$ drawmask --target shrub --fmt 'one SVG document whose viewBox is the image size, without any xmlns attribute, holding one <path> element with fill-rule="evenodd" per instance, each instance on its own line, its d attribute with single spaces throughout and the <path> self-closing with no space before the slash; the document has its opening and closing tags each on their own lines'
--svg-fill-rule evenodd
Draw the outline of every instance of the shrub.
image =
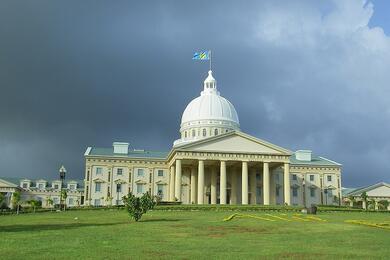
<svg viewBox="0 0 390 260">
<path fill-rule="evenodd" d="M 137 197 L 131 193 L 130 193 L 126 196 L 122 197 L 126 208 L 131 218 L 135 220 L 136 222 L 140 220 L 143 214 L 145 214 L 148 210 L 153 209 L 156 204 L 156 203 L 152 196 L 147 192 L 141 197 Z"/>
</svg>

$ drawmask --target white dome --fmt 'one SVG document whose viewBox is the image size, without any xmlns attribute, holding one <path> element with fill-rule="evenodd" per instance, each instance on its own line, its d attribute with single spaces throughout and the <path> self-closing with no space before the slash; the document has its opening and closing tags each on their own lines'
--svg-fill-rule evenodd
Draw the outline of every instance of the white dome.
<svg viewBox="0 0 390 260">
<path fill-rule="evenodd" d="M 239 121 L 237 113 L 233 105 L 228 100 L 221 96 L 217 90 L 216 81 L 212 75 L 212 71 L 209 71 L 209 75 L 204 82 L 204 89 L 201 93 L 200 96 L 192 100 L 187 106 L 182 116 L 180 131 L 182 137 L 174 142 L 174 146 L 175 146 L 198 140 L 235 130 L 239 130 Z"/>
<path fill-rule="evenodd" d="M 228 100 L 223 97 L 219 95 L 214 94 L 202 93 L 202 95 L 196 98 L 189 103 L 186 108 L 182 116 L 181 124 L 183 125 L 190 122 L 204 120 L 217 120 L 230 121 L 238 125 L 239 125 L 239 121 L 237 113 L 233 105 Z"/>
</svg>

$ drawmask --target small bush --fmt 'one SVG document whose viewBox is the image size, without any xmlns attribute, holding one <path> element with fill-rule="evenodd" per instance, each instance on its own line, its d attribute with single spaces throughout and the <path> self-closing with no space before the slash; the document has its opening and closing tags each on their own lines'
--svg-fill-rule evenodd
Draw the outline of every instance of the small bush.
<svg viewBox="0 0 390 260">
<path fill-rule="evenodd" d="M 126 209 L 131 217 L 132 218 L 136 221 L 136 222 L 140 220 L 143 214 L 144 214 L 149 210 L 153 209 L 156 204 L 156 202 L 151 195 L 147 192 L 141 197 L 137 197 L 131 193 L 128 194 L 128 196 L 123 197 L 123 199 Z"/>
</svg>

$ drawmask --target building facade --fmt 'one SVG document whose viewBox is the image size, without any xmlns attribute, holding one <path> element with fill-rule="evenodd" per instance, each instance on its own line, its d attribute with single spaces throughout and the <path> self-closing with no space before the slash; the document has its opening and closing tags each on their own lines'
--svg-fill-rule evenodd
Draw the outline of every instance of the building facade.
<svg viewBox="0 0 390 260">
<path fill-rule="evenodd" d="M 0 177 L 0 192 L 4 195 L 5 199 L 4 203 L 6 207 L 12 208 L 12 195 L 17 191 L 19 191 L 21 195 L 20 205 L 25 206 L 29 200 L 36 200 L 41 202 L 43 208 L 50 208 L 60 204 L 60 196 L 62 187 L 61 180 L 54 180 L 50 182 L 44 179 L 36 180 L 25 179 L 4 177 Z M 67 192 L 67 197 L 65 203 L 67 207 L 74 207 L 84 205 L 84 196 L 83 181 L 77 180 L 70 180 L 65 182 L 64 183 L 64 188 Z M 51 199 L 53 203 L 48 203 Z"/>
<path fill-rule="evenodd" d="M 301 150 L 295 152 L 249 135 L 241 131 L 237 113 L 233 105 L 228 100 L 221 96 L 211 71 L 210 70 L 200 96 L 190 102 L 183 113 L 180 128 L 180 138 L 173 143 L 173 147 L 167 152 L 159 152 L 130 149 L 129 143 L 115 142 L 109 148 L 88 147 L 85 153 L 85 188 L 84 193 L 85 205 L 113 205 L 122 204 L 122 197 L 130 192 L 138 196 L 146 192 L 160 196 L 163 201 L 179 201 L 185 204 L 230 204 L 295 205 L 308 206 L 315 204 L 339 205 L 341 201 L 341 164 L 322 157 L 313 155 L 311 151 Z"/>
<path fill-rule="evenodd" d="M 390 184 L 384 182 L 380 182 L 375 184 L 359 188 L 349 189 L 344 189 L 343 192 L 344 203 L 352 207 L 356 207 L 365 209 L 376 210 L 390 210 Z M 363 193 L 365 193 L 367 197 L 365 200 L 362 196 Z"/>
</svg>

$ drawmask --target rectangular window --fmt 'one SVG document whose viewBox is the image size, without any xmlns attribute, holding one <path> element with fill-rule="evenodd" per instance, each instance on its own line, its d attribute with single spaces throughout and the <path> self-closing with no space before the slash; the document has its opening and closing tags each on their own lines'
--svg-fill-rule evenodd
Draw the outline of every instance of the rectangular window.
<svg viewBox="0 0 390 260">
<path fill-rule="evenodd" d="M 117 175 L 122 175 L 123 173 L 123 169 L 122 168 L 118 168 L 117 171 Z"/>
<path fill-rule="evenodd" d="M 163 177 L 164 175 L 164 171 L 162 170 L 158 170 L 158 177 Z"/>
<path fill-rule="evenodd" d="M 95 199 L 94 204 L 96 206 L 100 206 L 101 204 L 100 203 L 100 199 Z"/>
<path fill-rule="evenodd" d="M 310 195 L 313 199 L 315 196 L 315 188 L 311 187 L 313 188 L 310 188 Z"/>
<path fill-rule="evenodd" d="M 144 177 L 144 169 L 138 169 L 137 172 L 137 176 L 140 177 Z"/>
<path fill-rule="evenodd" d="M 71 190 L 75 190 L 75 185 L 69 185 L 69 189 Z"/>
<path fill-rule="evenodd" d="M 310 175 L 309 178 L 310 176 L 310 181 L 314 181 L 314 175 Z"/>
<path fill-rule="evenodd" d="M 157 195 L 163 197 L 163 185 L 159 184 L 157 186 Z"/>
<path fill-rule="evenodd" d="M 59 204 L 59 198 L 57 197 L 53 197 L 53 203 L 54 205 Z"/>
<path fill-rule="evenodd" d="M 74 203 L 74 199 L 73 198 L 69 198 L 68 203 L 68 205 L 73 205 Z"/>
<path fill-rule="evenodd" d="M 25 190 L 28 186 L 27 183 L 23 183 L 23 187 Z"/>
<path fill-rule="evenodd" d="M 279 174 L 275 174 L 275 178 L 274 176 L 275 180 L 275 181 L 279 181 Z"/>
<path fill-rule="evenodd" d="M 293 197 L 297 197 L 298 195 L 298 189 L 295 187 L 292 189 Z"/>
<path fill-rule="evenodd" d="M 38 189 L 42 190 L 43 188 L 44 190 L 44 185 L 42 184 L 38 184 Z"/>
<path fill-rule="evenodd" d="M 99 183 L 95 183 L 95 192 L 100 192 L 101 190 L 101 183 L 97 182 Z"/>
<path fill-rule="evenodd" d="M 281 196 L 280 195 L 280 187 L 276 187 L 276 188 L 275 192 L 277 197 Z"/>
<path fill-rule="evenodd" d="M 332 175 L 327 175 L 327 181 L 330 182 L 332 181 Z"/>
<path fill-rule="evenodd" d="M 143 193 L 143 184 L 137 184 L 137 193 Z"/>
<path fill-rule="evenodd" d="M 102 168 L 101 167 L 97 167 L 96 170 L 96 175 L 98 175 L 102 174 Z"/>
<path fill-rule="evenodd" d="M 292 175 L 292 180 L 297 180 L 297 175 L 295 174 Z"/>
<path fill-rule="evenodd" d="M 54 187 L 54 189 L 58 190 L 59 189 L 59 185 L 57 184 L 55 184 Z"/>
<path fill-rule="evenodd" d="M 122 184 L 117 184 L 116 187 L 117 194 L 118 193 L 122 192 Z"/>
</svg>

